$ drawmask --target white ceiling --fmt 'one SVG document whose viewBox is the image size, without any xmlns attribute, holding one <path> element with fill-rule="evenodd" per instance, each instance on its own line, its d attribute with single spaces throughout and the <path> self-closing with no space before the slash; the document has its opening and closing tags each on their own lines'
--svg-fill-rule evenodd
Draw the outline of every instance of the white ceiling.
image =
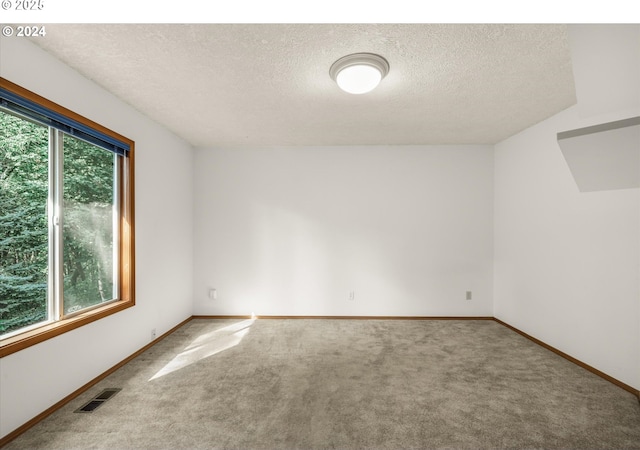
<svg viewBox="0 0 640 450">
<path fill-rule="evenodd" d="M 494 144 L 576 103 L 567 27 L 553 24 L 484 25 L 428 24 L 181 24 L 144 25 L 130 24 L 49 24 L 46 39 L 32 39 L 37 44 L 196 147 L 302 145 L 472 144 Z M 340 57 L 354 52 L 373 52 L 383 56 L 390 62 L 390 72 L 377 89 L 367 95 L 351 95 L 340 91 L 328 75 L 331 64 Z"/>
</svg>

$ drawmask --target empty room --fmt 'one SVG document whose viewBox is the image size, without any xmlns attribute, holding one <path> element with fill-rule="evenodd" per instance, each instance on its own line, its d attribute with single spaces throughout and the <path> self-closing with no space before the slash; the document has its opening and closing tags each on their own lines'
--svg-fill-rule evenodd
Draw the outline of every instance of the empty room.
<svg viewBox="0 0 640 450">
<path fill-rule="evenodd" d="M 640 24 L 351 24 L 347 23 L 201 24 L 74 24 L 16 25 L 2 25 L 0 54 L 0 446 L 7 449 L 138 448 L 640 448 Z"/>
</svg>

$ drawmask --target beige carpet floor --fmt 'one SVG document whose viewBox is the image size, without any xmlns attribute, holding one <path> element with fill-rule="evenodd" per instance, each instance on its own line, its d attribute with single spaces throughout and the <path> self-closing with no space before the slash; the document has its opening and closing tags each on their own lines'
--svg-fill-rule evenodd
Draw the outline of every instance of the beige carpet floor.
<svg viewBox="0 0 640 450">
<path fill-rule="evenodd" d="M 402 449 L 406 448 L 495 449 L 614 449 L 640 448 L 640 404 L 635 396 L 535 344 L 494 321 L 432 320 L 198 320 L 194 319 L 7 445 L 5 449 L 325 449 Z M 73 412 L 106 388 L 123 389 L 90 414 Z"/>
</svg>

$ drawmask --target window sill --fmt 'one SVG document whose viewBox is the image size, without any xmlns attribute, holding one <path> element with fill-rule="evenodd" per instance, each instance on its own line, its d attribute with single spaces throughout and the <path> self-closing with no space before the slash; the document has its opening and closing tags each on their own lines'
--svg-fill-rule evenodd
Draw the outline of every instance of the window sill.
<svg viewBox="0 0 640 450">
<path fill-rule="evenodd" d="M 0 358 L 4 357 L 57 336 L 126 309 L 134 306 L 136 304 L 131 300 L 121 300 L 92 310 L 85 313 L 76 315 L 70 318 L 47 324 L 40 327 L 11 337 L 0 341 Z"/>
</svg>

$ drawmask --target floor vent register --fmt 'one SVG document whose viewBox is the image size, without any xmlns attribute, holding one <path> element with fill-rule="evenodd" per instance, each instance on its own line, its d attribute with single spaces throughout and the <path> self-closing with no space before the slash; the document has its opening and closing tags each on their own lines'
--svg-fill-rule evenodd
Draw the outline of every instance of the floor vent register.
<svg viewBox="0 0 640 450">
<path fill-rule="evenodd" d="M 106 388 L 99 394 L 81 407 L 74 411 L 76 413 L 91 413 L 101 406 L 105 403 L 121 390 L 120 388 Z"/>
</svg>

